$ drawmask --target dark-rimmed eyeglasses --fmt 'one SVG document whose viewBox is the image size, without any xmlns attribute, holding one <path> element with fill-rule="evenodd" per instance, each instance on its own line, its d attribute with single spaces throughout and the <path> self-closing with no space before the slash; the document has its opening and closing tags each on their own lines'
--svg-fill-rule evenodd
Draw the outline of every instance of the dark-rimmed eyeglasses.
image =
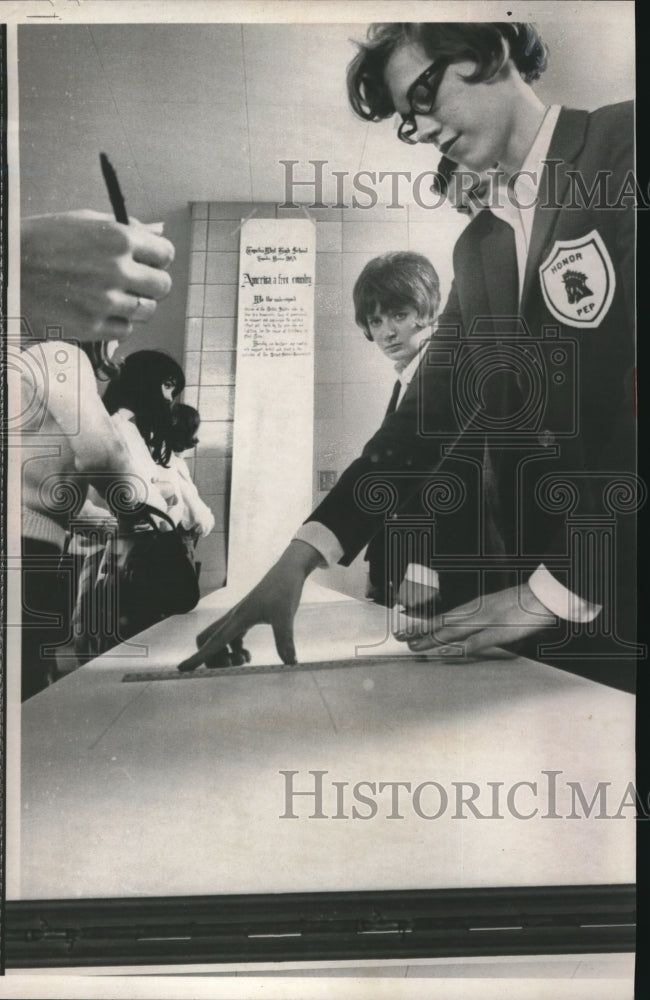
<svg viewBox="0 0 650 1000">
<path fill-rule="evenodd" d="M 435 105 L 439 88 L 444 74 L 450 63 L 449 58 L 440 58 L 434 62 L 417 77 L 410 86 L 405 97 L 410 109 L 409 114 L 403 115 L 397 134 L 400 141 L 410 144 L 416 144 L 417 140 L 412 138 L 417 132 L 417 124 L 415 120 L 415 115 L 427 115 L 431 113 Z"/>
</svg>

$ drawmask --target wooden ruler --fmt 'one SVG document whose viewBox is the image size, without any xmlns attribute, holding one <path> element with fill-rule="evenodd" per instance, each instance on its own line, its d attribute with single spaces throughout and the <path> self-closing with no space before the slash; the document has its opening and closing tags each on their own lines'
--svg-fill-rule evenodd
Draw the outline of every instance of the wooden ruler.
<svg viewBox="0 0 650 1000">
<path fill-rule="evenodd" d="M 354 668 L 366 668 L 393 663 L 433 662 L 424 655 L 406 654 L 377 657 L 364 656 L 348 659 L 328 660 L 287 665 L 283 664 L 260 665 L 250 664 L 210 669 L 202 666 L 193 671 L 180 671 L 175 668 L 167 668 L 156 670 L 129 672 L 122 677 L 123 682 L 175 681 L 216 679 L 227 677 L 261 674 L 288 674 L 297 672 Z"/>
</svg>

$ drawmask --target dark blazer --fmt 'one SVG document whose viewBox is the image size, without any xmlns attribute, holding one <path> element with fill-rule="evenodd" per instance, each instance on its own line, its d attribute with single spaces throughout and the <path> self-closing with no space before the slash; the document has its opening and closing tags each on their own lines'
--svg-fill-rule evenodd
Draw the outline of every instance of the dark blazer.
<svg viewBox="0 0 650 1000">
<path fill-rule="evenodd" d="M 634 341 L 634 192 L 632 186 L 634 120 L 631 102 L 587 112 L 563 109 L 555 129 L 540 184 L 521 301 L 517 301 L 517 267 L 512 229 L 489 211 L 482 211 L 461 234 L 454 251 L 454 284 L 427 355 L 397 411 L 389 417 L 311 516 L 333 530 L 345 551 L 341 562 L 348 565 L 389 514 L 395 513 L 426 476 L 457 472 L 465 486 L 478 469 L 482 480 L 477 497 L 465 496 L 466 524 L 479 526 L 479 559 L 495 576 L 483 578 L 483 591 L 498 589 L 509 579 L 526 577 L 541 561 L 574 592 L 627 615 L 634 581 L 634 480 L 636 433 L 633 393 Z M 634 623 L 628 614 L 626 624 L 616 626 L 630 642 Z"/>
<path fill-rule="evenodd" d="M 368 565 L 368 586 L 366 595 L 378 603 L 390 606 L 394 604 L 408 565 L 412 563 L 437 569 L 435 555 L 453 557 L 453 567 L 446 570 L 444 593 L 437 601 L 437 611 L 447 610 L 470 598 L 477 592 L 478 581 L 474 572 L 458 566 L 458 556 L 462 555 L 468 560 L 479 549 L 476 522 L 473 530 L 461 508 L 458 485 L 461 481 L 459 473 L 463 476 L 462 492 L 467 494 L 469 480 L 475 498 L 478 493 L 478 477 L 475 471 L 461 467 L 450 458 L 444 474 L 424 479 L 410 469 L 406 485 L 414 484 L 414 490 L 396 512 L 389 500 L 384 521 L 369 543 L 364 557 Z M 397 407 L 390 401 L 383 423 L 390 419 Z M 424 376 L 421 362 L 413 377 L 416 382 Z M 405 393 L 398 405 L 403 404 Z"/>
</svg>

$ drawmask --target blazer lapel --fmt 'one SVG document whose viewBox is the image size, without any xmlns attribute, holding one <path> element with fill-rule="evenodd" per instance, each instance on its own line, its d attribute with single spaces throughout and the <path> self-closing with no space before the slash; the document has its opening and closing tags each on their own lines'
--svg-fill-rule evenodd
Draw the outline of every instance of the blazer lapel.
<svg viewBox="0 0 650 1000">
<path fill-rule="evenodd" d="M 540 181 L 538 192 L 538 206 L 535 211 L 521 300 L 522 310 L 533 285 L 537 270 L 544 254 L 549 246 L 569 182 L 568 172 L 573 168 L 575 159 L 584 145 L 588 118 L 588 112 L 562 108 L 552 138 Z"/>
<path fill-rule="evenodd" d="M 481 242 L 481 256 L 491 320 L 490 324 L 492 332 L 497 332 L 500 325 L 499 319 L 506 317 L 516 317 L 518 310 L 518 272 L 514 234 L 510 225 L 502 220 L 498 219 L 490 212 L 483 212 L 489 226 Z"/>
<path fill-rule="evenodd" d="M 500 325 L 495 319 L 499 317 L 516 315 L 518 298 L 516 253 L 512 229 L 508 224 L 498 219 L 487 208 L 475 218 L 460 239 L 460 253 L 455 261 L 455 277 L 462 306 L 462 316 L 466 337 L 473 331 L 480 334 L 495 332 Z M 463 239 L 472 229 L 473 239 Z"/>
</svg>

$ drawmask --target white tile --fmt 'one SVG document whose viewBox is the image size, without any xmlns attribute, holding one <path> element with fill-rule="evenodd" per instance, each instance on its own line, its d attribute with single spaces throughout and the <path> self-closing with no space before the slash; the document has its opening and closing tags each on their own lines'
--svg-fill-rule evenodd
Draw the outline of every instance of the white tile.
<svg viewBox="0 0 650 1000">
<path fill-rule="evenodd" d="M 316 237 L 316 246 L 317 252 L 334 252 L 339 253 L 342 249 L 342 223 L 340 219 L 335 220 L 321 221 L 317 222 Z"/>
<path fill-rule="evenodd" d="M 234 317 L 206 317 L 203 321 L 203 351 L 216 351 L 234 349 L 236 337 L 236 321 Z"/>
<path fill-rule="evenodd" d="M 236 317 L 237 295 L 237 285 L 206 285 L 204 295 L 204 310 L 203 315 L 206 317 Z M 204 347 L 206 345 L 204 335 Z"/>
<path fill-rule="evenodd" d="M 343 255 L 334 253 L 325 253 L 321 252 L 316 254 L 316 270 L 315 272 L 317 284 L 340 284 L 342 280 Z"/>
<path fill-rule="evenodd" d="M 406 221 L 398 222 L 375 222 L 357 220 L 359 221 L 343 221 L 343 251 L 355 253 L 372 251 L 378 254 L 393 250 L 403 250 L 408 249 L 408 226 Z"/>
<path fill-rule="evenodd" d="M 221 497 L 230 493 L 231 457 L 215 449 L 210 450 L 200 451 L 197 458 L 194 478 L 195 484 L 208 505 L 212 506 L 212 497 Z"/>
<path fill-rule="evenodd" d="M 210 421 L 202 418 L 201 427 L 201 443 L 204 447 L 217 449 L 223 454 L 232 452 L 233 429 L 233 425 L 232 421 Z"/>
<path fill-rule="evenodd" d="M 318 222 L 341 222 L 343 209 L 335 207 L 314 207 L 306 200 L 297 197 L 292 200 L 298 207 L 293 208 L 285 207 L 280 203 L 277 207 L 277 217 L 302 218 L 308 217 Z"/>
<path fill-rule="evenodd" d="M 343 362 L 344 360 L 340 350 L 329 350 L 317 349 L 315 357 L 315 384 L 332 382 L 339 383 L 342 381 Z"/>
<path fill-rule="evenodd" d="M 336 316 L 341 313 L 342 303 L 342 293 L 340 285 L 316 285 L 315 290 L 315 309 L 320 315 L 327 316 L 331 315 Z"/>
<path fill-rule="evenodd" d="M 202 385 L 227 385 L 234 384 L 236 355 L 234 351 L 205 351 L 202 356 L 200 380 Z"/>
<path fill-rule="evenodd" d="M 192 222 L 191 229 L 191 250 L 205 251 L 207 244 L 207 229 L 208 225 L 207 220 L 198 220 Z"/>
<path fill-rule="evenodd" d="M 230 220 L 239 222 L 249 217 L 266 218 L 275 218 L 276 212 L 275 204 L 271 202 L 266 203 L 248 201 L 232 202 L 219 201 L 209 203 L 209 219 L 214 220 Z"/>
<path fill-rule="evenodd" d="M 342 387 L 340 383 L 317 383 L 315 386 L 314 409 L 314 416 L 316 421 L 326 419 L 334 419 L 341 412 L 342 404 Z"/>
<path fill-rule="evenodd" d="M 206 253 L 194 251 L 190 253 L 189 270 L 189 283 L 201 283 L 205 282 L 206 262 Z"/>
<path fill-rule="evenodd" d="M 234 403 L 234 387 L 213 385 L 202 386 L 199 391 L 199 410 L 204 421 L 228 421 L 233 419 Z"/>
<path fill-rule="evenodd" d="M 186 387 L 194 386 L 198 384 L 201 359 L 201 354 L 197 351 L 190 351 L 185 353 L 183 364 L 186 382 Z"/>
<path fill-rule="evenodd" d="M 206 284 L 225 284 L 236 283 L 238 279 L 238 274 L 239 254 L 235 252 L 208 252 L 205 277 Z"/>
<path fill-rule="evenodd" d="M 188 285 L 187 308 L 187 313 L 188 317 L 199 318 L 203 316 L 204 305 L 205 287 L 203 284 Z"/>
<path fill-rule="evenodd" d="M 316 358 L 320 351 L 337 351 L 341 353 L 343 344 L 347 335 L 347 325 L 338 317 L 333 317 L 321 314 L 317 312 L 315 318 L 315 340 Z M 318 378 L 318 371 L 315 376 Z"/>
<path fill-rule="evenodd" d="M 240 240 L 239 229 L 240 220 L 215 220 L 211 219 L 208 224 L 208 228 L 207 247 L 208 251 L 228 251 L 235 252 L 239 250 L 239 242 Z"/>
<path fill-rule="evenodd" d="M 318 418 L 314 424 L 314 443 L 315 465 L 319 468 L 333 468 L 340 471 L 339 458 L 342 416 L 340 412 L 329 418 Z"/>
<path fill-rule="evenodd" d="M 207 495 L 223 495 L 229 493 L 232 461 L 230 455 L 226 453 L 223 447 L 211 446 L 205 443 L 202 424 L 199 435 L 200 441 L 196 456 L 194 481 L 200 493 Z"/>
<path fill-rule="evenodd" d="M 343 216 L 344 222 L 374 221 L 381 222 L 400 222 L 404 223 L 408 221 L 408 209 L 406 205 L 402 204 L 399 197 L 400 189 L 400 184 L 404 184 L 403 180 L 398 182 L 397 199 L 389 198 L 389 204 L 380 203 L 363 205 L 363 201 L 368 203 L 372 200 L 369 196 L 357 197 L 359 204 L 343 209 Z M 391 183 L 387 182 L 387 193 L 392 194 Z M 395 201 L 395 207 L 390 207 L 390 201 Z"/>
<path fill-rule="evenodd" d="M 198 386 L 186 386 L 182 395 L 183 402 L 190 406 L 192 406 L 196 409 L 198 409 Z"/>
<path fill-rule="evenodd" d="M 185 351 L 201 350 L 202 326 L 203 320 L 199 317 L 191 317 L 186 320 Z"/>
</svg>

